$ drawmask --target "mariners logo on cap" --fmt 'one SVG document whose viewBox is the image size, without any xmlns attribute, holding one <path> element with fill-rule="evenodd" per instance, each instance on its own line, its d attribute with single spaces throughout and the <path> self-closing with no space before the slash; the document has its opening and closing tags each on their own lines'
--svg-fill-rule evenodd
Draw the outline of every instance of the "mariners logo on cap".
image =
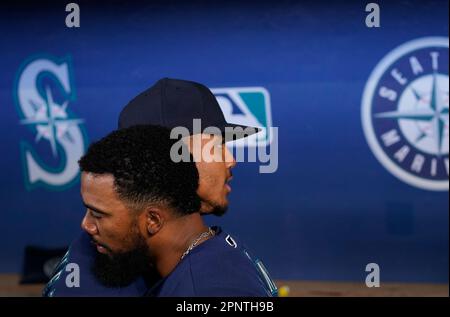
<svg viewBox="0 0 450 317">
<path fill-rule="evenodd" d="M 270 129 L 272 125 L 270 98 L 269 92 L 264 87 L 238 87 L 234 88 L 219 88 L 211 89 L 219 104 L 227 122 L 241 125 L 261 128 L 261 131 L 244 139 L 240 139 L 234 142 L 234 146 L 264 146 L 270 144 L 272 137 Z"/>
<path fill-rule="evenodd" d="M 363 94 L 362 105 L 362 122 L 365 136 L 372 151 L 380 163 L 391 173 L 399 179 L 410 185 L 427 190 L 444 191 L 449 189 L 449 68 L 448 60 L 449 39 L 441 37 L 427 37 L 408 42 L 398 47 L 386 55 L 374 69 L 367 83 Z"/>
</svg>

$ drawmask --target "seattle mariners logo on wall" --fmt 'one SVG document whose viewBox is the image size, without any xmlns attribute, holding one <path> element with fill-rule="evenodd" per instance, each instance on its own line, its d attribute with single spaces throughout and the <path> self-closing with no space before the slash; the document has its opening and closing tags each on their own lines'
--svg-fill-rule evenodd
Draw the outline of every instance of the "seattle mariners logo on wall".
<svg viewBox="0 0 450 317">
<path fill-rule="evenodd" d="M 21 119 L 20 124 L 29 129 L 33 137 L 29 142 L 21 141 L 21 155 L 23 164 L 25 183 L 26 188 L 30 190 L 40 186 L 50 189 L 64 189 L 74 184 L 77 180 L 79 175 L 78 160 L 84 154 L 87 138 L 82 124 L 83 120 L 76 117 L 69 109 L 69 103 L 74 101 L 76 97 L 75 88 L 73 84 L 72 71 L 69 58 L 58 59 L 47 56 L 38 56 L 27 60 L 18 72 L 14 86 L 14 98 L 17 110 Z"/>
<path fill-rule="evenodd" d="M 264 146 L 270 144 L 272 137 L 270 129 L 272 125 L 270 97 L 269 93 L 264 87 L 240 87 L 236 88 L 219 88 L 211 89 L 217 100 L 221 108 L 227 122 L 261 128 L 261 131 L 244 139 L 240 139 L 233 142 L 235 146 Z"/>
<path fill-rule="evenodd" d="M 449 54 L 449 39 L 441 37 L 427 37 L 408 42 L 398 47 L 385 56 L 374 69 L 365 87 L 362 103 L 362 120 L 364 132 L 369 145 L 375 156 L 386 169 L 399 179 L 413 186 L 427 190 L 444 191 L 449 189 Z"/>
</svg>

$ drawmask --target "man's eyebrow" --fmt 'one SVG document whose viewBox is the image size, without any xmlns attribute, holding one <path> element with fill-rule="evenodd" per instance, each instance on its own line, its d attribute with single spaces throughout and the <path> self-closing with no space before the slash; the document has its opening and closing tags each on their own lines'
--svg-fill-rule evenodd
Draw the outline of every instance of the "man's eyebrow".
<svg viewBox="0 0 450 317">
<path fill-rule="evenodd" d="M 105 212 L 87 204 L 88 203 L 83 202 L 83 205 L 87 208 L 95 212 L 105 215 L 109 215 L 109 213 Z"/>
</svg>

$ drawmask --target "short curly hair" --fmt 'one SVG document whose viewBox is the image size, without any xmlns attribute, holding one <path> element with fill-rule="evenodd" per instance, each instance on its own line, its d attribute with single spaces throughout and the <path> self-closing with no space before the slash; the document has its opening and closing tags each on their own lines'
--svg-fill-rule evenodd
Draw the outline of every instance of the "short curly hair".
<svg viewBox="0 0 450 317">
<path fill-rule="evenodd" d="M 88 151 L 79 161 L 80 171 L 96 174 L 111 174 L 114 178 L 115 189 L 121 199 L 134 209 L 143 207 L 150 204 L 162 204 L 168 207 L 176 214 L 180 216 L 198 212 L 200 208 L 200 199 L 196 192 L 198 187 L 199 177 L 197 169 L 192 158 L 187 162 L 173 162 L 170 156 L 170 151 L 172 147 L 178 140 L 170 138 L 170 130 L 161 126 L 149 125 L 141 125 L 114 131 L 98 141 L 90 145 Z"/>
</svg>

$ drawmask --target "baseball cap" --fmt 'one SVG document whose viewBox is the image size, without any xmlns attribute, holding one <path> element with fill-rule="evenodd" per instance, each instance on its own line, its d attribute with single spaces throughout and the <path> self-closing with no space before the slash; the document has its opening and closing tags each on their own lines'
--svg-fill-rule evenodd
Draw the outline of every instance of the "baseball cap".
<svg viewBox="0 0 450 317">
<path fill-rule="evenodd" d="M 170 129 L 181 126 L 187 128 L 191 134 L 198 133 L 193 127 L 193 119 L 201 119 L 201 126 L 202 130 L 208 127 L 217 127 L 221 132 L 226 141 L 237 139 L 259 132 L 262 129 L 227 122 L 214 95 L 205 85 L 191 81 L 176 79 L 164 78 L 159 80 L 152 86 L 138 95 L 128 103 L 120 113 L 118 125 L 119 129 L 126 128 L 137 125 L 144 125 L 148 124 L 165 126 Z M 234 130 L 234 133 L 225 133 L 227 127 L 234 128 L 242 128 Z"/>
</svg>

